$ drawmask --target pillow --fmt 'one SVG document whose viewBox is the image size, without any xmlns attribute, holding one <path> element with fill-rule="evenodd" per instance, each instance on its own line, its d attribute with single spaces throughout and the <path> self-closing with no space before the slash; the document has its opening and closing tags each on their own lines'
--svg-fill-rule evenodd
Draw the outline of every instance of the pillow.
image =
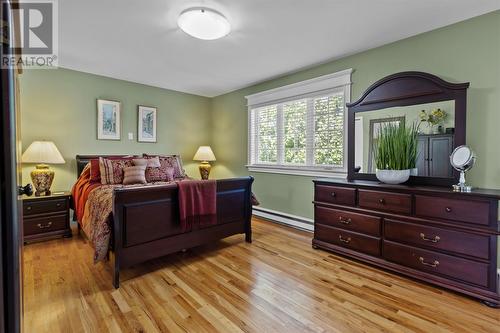
<svg viewBox="0 0 500 333">
<path fill-rule="evenodd" d="M 114 159 L 110 159 L 99 157 L 99 163 L 101 180 L 101 184 L 121 184 L 123 181 L 123 169 L 133 165 L 131 158 Z"/>
<path fill-rule="evenodd" d="M 159 158 L 157 156 L 155 157 L 138 159 L 134 159 L 133 161 L 134 165 L 146 165 L 147 167 L 151 167 L 158 168 L 161 166 Z"/>
<path fill-rule="evenodd" d="M 166 167 L 165 166 L 174 168 L 174 178 L 177 179 L 181 178 L 185 178 L 185 173 L 182 166 L 182 161 L 180 156 L 178 155 L 152 155 L 144 154 L 145 159 L 158 158 L 162 167 Z"/>
<path fill-rule="evenodd" d="M 93 182 L 101 182 L 100 170 L 99 161 L 98 159 L 94 159 L 90 160 L 90 181 Z"/>
<path fill-rule="evenodd" d="M 99 159 L 97 158 L 95 159 L 91 159 L 90 162 L 90 169 L 91 167 L 90 174 L 90 181 L 93 182 L 101 182 L 100 168 Z M 104 158 L 112 160 L 123 159 L 129 159 L 138 156 L 128 155 L 126 156 L 113 156 L 106 157 Z"/>
<path fill-rule="evenodd" d="M 146 180 L 145 175 L 146 165 L 135 165 L 137 166 L 132 166 L 126 167 L 123 169 L 124 173 L 123 183 L 124 185 L 137 184 L 145 184 Z"/>
<path fill-rule="evenodd" d="M 136 166 L 147 166 L 148 164 L 148 160 L 146 159 L 133 159 L 133 165 Z"/>
<path fill-rule="evenodd" d="M 175 174 L 174 168 L 164 165 L 159 168 L 149 168 L 151 167 L 146 168 L 145 176 L 148 183 L 153 182 L 158 182 L 160 181 L 169 182 L 174 180 L 174 172 Z"/>
</svg>

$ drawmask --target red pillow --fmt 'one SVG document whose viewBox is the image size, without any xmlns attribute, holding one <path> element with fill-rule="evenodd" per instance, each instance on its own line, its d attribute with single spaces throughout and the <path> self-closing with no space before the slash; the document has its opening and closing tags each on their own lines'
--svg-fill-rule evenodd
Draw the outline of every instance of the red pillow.
<svg viewBox="0 0 500 333">
<path fill-rule="evenodd" d="M 93 182 L 101 182 L 100 169 L 99 164 L 99 160 L 97 159 L 93 159 L 91 160 L 90 161 L 90 181 Z"/>
</svg>

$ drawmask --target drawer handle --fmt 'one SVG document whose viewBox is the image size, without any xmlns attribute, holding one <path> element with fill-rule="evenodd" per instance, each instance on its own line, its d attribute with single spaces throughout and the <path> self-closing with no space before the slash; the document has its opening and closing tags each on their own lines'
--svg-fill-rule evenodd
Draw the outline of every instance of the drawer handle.
<svg viewBox="0 0 500 333">
<path fill-rule="evenodd" d="M 432 238 L 427 238 L 425 234 L 424 233 L 420 233 L 420 237 L 422 240 L 434 243 L 436 243 L 440 241 L 440 237 L 439 236 L 435 236 Z"/>
<path fill-rule="evenodd" d="M 339 217 L 339 222 L 346 225 L 350 224 L 352 222 L 351 218 L 349 218 L 345 219 L 344 217 L 340 216 Z"/>
<path fill-rule="evenodd" d="M 331 195 L 331 197 L 336 197 L 336 192 L 332 192 Z"/>
<path fill-rule="evenodd" d="M 445 211 L 449 213 L 453 210 L 449 207 L 446 207 L 445 210 Z"/>
<path fill-rule="evenodd" d="M 425 261 L 426 260 L 422 257 L 419 257 L 419 260 L 421 264 L 427 266 L 435 268 L 440 264 L 439 261 L 435 260 L 434 261 L 433 263 L 429 263 Z"/>
<path fill-rule="evenodd" d="M 56 206 L 57 207 L 61 207 L 61 203 L 57 203 Z"/>
<path fill-rule="evenodd" d="M 52 224 L 52 222 L 48 222 L 47 224 L 43 225 L 40 223 L 37 224 L 37 226 L 41 229 L 43 229 L 50 228 Z"/>
<path fill-rule="evenodd" d="M 343 239 L 342 235 L 339 235 L 339 240 L 342 242 L 347 244 L 350 243 L 351 239 L 350 237 L 344 238 Z"/>
<path fill-rule="evenodd" d="M 385 199 L 384 198 L 380 198 L 379 201 L 380 204 L 385 204 Z"/>
<path fill-rule="evenodd" d="M 26 210 L 31 211 L 32 207 L 31 206 L 27 206 Z"/>
</svg>

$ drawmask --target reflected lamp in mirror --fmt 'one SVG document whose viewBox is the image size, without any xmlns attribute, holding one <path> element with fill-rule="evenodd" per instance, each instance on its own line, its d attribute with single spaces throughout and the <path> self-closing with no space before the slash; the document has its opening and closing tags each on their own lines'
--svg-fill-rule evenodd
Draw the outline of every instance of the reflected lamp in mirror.
<svg viewBox="0 0 500 333">
<path fill-rule="evenodd" d="M 36 164 L 36 168 L 31 173 L 31 179 L 36 190 L 34 195 L 39 196 L 43 194 L 50 195 L 50 189 L 55 175 L 54 171 L 49 168 L 49 164 L 63 164 L 66 162 L 54 143 L 50 141 L 34 141 L 23 154 L 21 159 L 23 163 L 31 163 Z"/>
<path fill-rule="evenodd" d="M 460 172 L 460 176 L 458 184 L 453 185 L 453 190 L 457 192 L 471 192 L 472 187 L 466 184 L 465 176 L 465 172 L 471 169 L 475 163 L 476 157 L 474 153 L 468 146 L 463 145 L 454 149 L 454 150 L 450 156 L 450 163 L 456 170 Z"/>
<path fill-rule="evenodd" d="M 193 158 L 194 161 L 200 161 L 199 169 L 202 181 L 203 180 L 207 180 L 209 177 L 211 166 L 209 162 L 213 161 L 217 161 L 216 160 L 215 156 L 210 146 L 200 146 L 197 151 L 194 157 Z"/>
</svg>

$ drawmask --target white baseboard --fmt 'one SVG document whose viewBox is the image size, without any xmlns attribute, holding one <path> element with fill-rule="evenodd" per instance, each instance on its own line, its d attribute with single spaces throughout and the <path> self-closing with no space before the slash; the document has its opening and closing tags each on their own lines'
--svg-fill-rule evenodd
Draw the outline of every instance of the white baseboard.
<svg viewBox="0 0 500 333">
<path fill-rule="evenodd" d="M 253 215 L 263 218 L 270 221 L 289 226 L 299 229 L 309 231 L 313 231 L 314 229 L 313 220 L 306 218 L 273 210 L 265 208 L 259 207 L 253 207 Z"/>
</svg>

